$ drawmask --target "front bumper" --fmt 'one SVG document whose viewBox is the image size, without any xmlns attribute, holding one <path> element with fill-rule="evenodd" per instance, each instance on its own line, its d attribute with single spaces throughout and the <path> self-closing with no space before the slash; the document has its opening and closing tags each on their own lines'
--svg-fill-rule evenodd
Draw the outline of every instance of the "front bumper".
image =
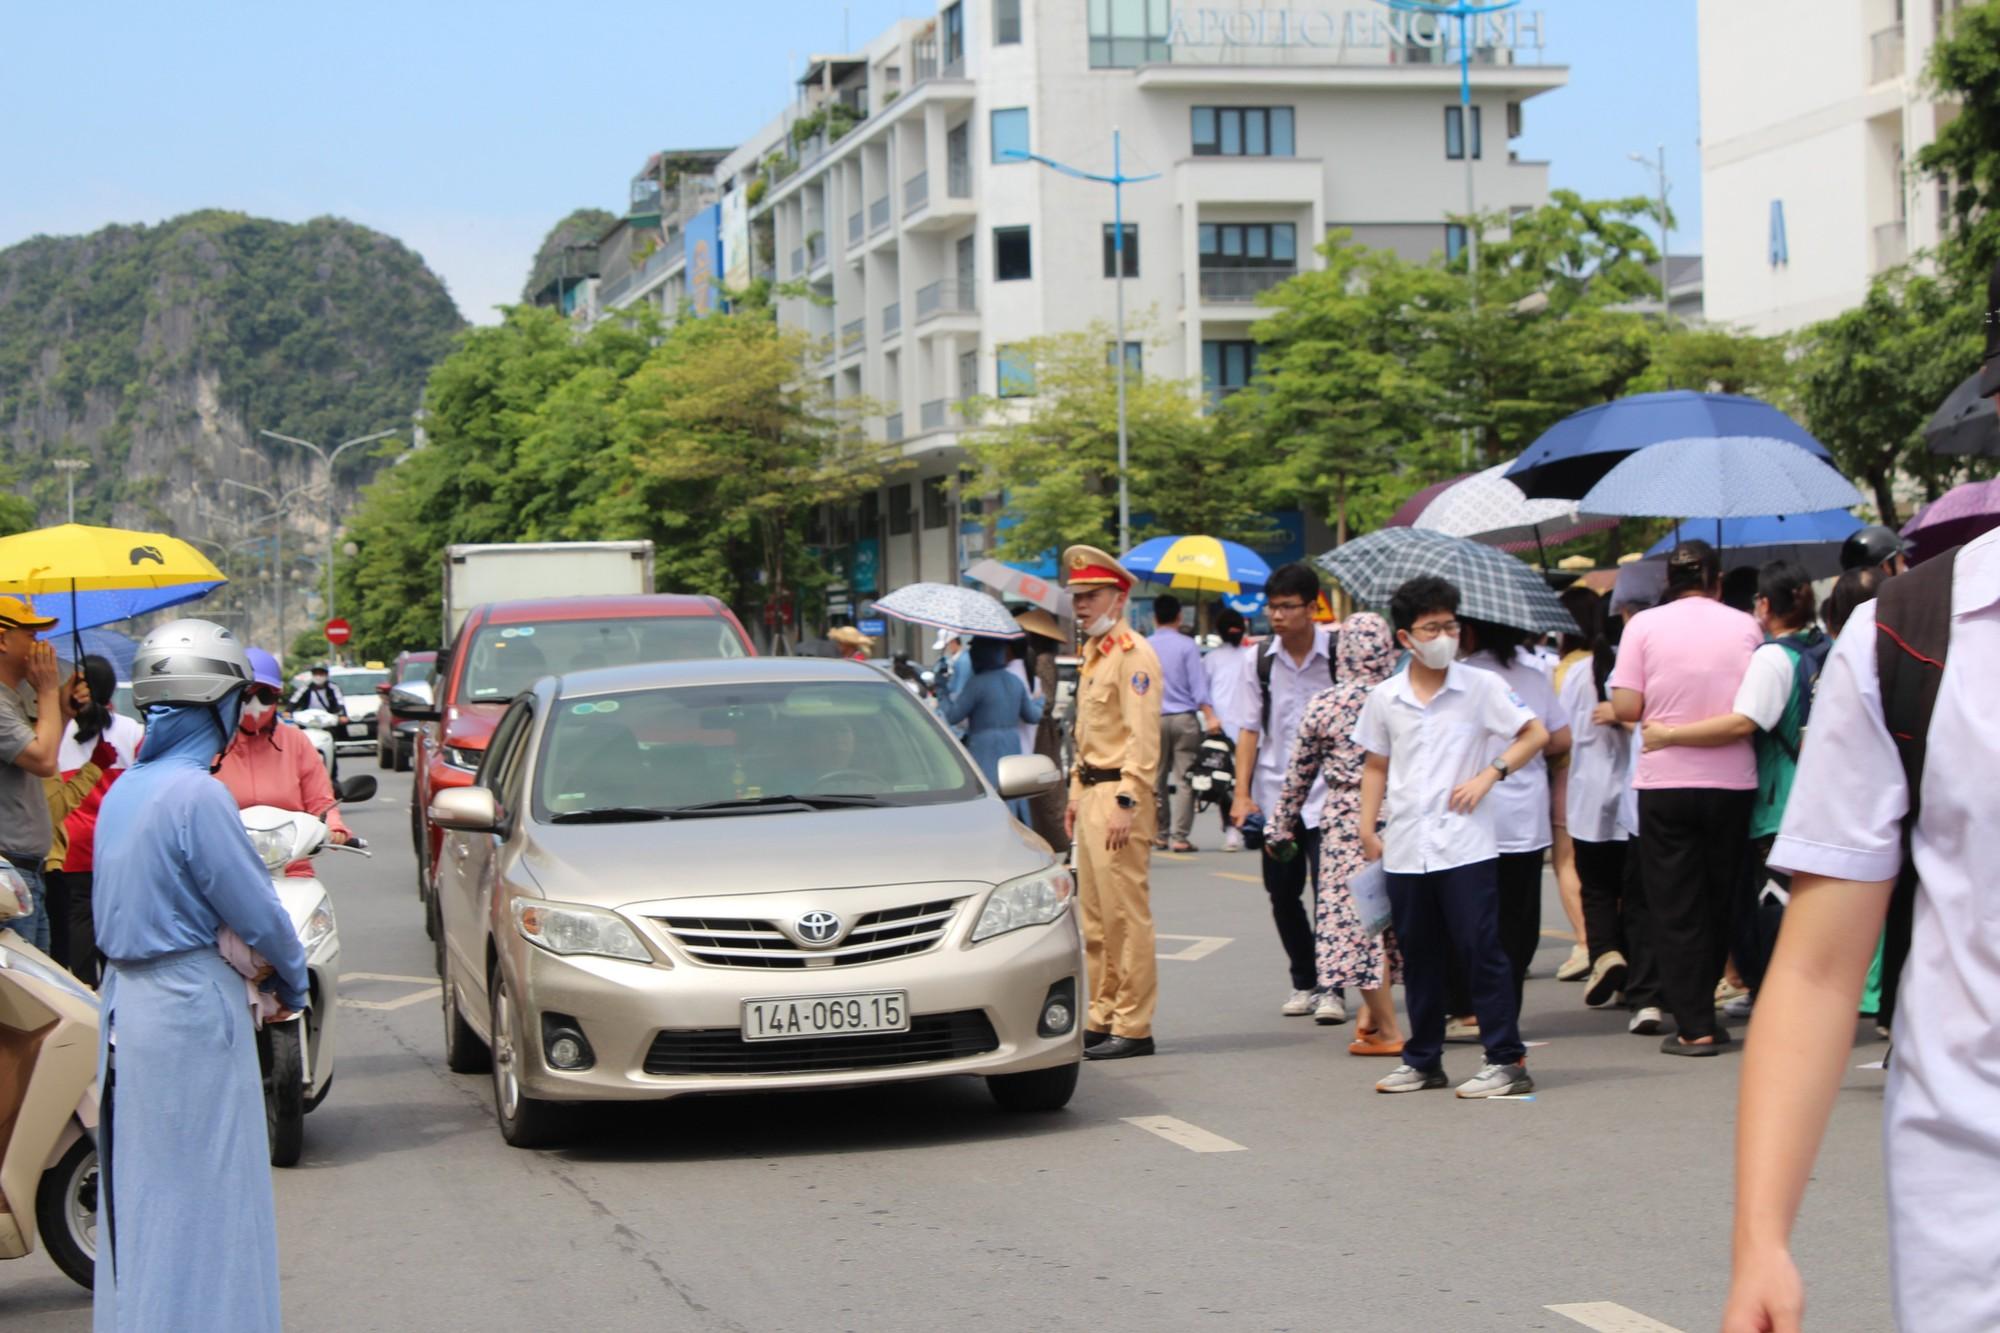
<svg viewBox="0 0 2000 1333">
<path fill-rule="evenodd" d="M 527 1094 L 547 1100 L 642 1100 L 705 1093 L 815 1088 L 916 1080 L 951 1074 L 1002 1075 L 1074 1063 L 1081 1058 L 1085 987 L 1080 937 L 1073 908 L 1055 923 L 1022 929 L 968 948 L 962 941 L 971 924 L 963 915 L 946 941 L 927 953 L 859 966 L 786 970 L 704 966 L 676 956 L 672 966 L 547 953 L 509 930 L 502 947 L 522 1010 L 519 1072 Z M 674 1064 L 672 1052 L 697 1047 L 712 1054 L 739 1030 L 744 999 L 885 991 L 907 991 L 912 1028 L 909 1063 L 863 1036 L 748 1043 L 759 1073 L 648 1073 L 648 1062 Z M 555 1071 L 546 1063 L 541 1015 L 551 1012 L 575 1019 L 596 1055 L 592 1069 Z M 1057 1037 L 1038 1036 L 1038 1025 L 1051 987 L 1067 980 L 1073 988 L 1070 1029 Z M 894 1060 L 866 1067 L 828 1067 L 843 1042 L 855 1042 L 856 1058 Z M 810 1071 L 768 1069 L 789 1062 L 786 1046 L 798 1053 L 811 1045 Z M 990 1048 L 932 1058 L 935 1053 L 988 1045 L 985 1025 L 990 1025 Z"/>
</svg>

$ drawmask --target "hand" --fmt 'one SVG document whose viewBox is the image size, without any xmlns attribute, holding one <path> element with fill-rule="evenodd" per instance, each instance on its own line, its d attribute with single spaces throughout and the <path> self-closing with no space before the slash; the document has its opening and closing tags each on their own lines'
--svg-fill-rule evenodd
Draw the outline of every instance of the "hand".
<svg viewBox="0 0 2000 1333">
<path fill-rule="evenodd" d="M 281 1003 L 276 1012 L 265 1022 L 269 1024 L 287 1021 L 297 1016 L 299 1011 L 286 1007 Z"/>
<path fill-rule="evenodd" d="M 62 684 L 57 693 L 60 712 L 65 721 L 74 720 L 90 702 L 89 690 L 79 672 Z"/>
<path fill-rule="evenodd" d="M 1489 766 L 1473 778 L 1455 788 L 1449 799 L 1449 807 L 1454 813 L 1469 814 L 1473 812 L 1498 780 L 1498 772 Z"/>
<path fill-rule="evenodd" d="M 1803 1284 L 1788 1250 L 1781 1248 L 1761 1253 L 1738 1256 L 1722 1323 L 1723 1333 L 1800 1333 L 1804 1303 Z"/>
<path fill-rule="evenodd" d="M 1124 848 L 1130 840 L 1134 811 L 1121 807 L 1115 807 L 1107 823 L 1105 844 L 1107 851 L 1116 852 Z"/>
<path fill-rule="evenodd" d="M 339 725 L 344 726 L 348 725 L 350 719 L 344 714 L 339 715 L 337 720 Z"/>
<path fill-rule="evenodd" d="M 1204 729 L 1206 735 L 1221 735 L 1222 729 L 1219 719 L 1211 713 L 1204 718 Z"/>
<path fill-rule="evenodd" d="M 275 967 L 267 962 L 258 968 L 252 979 L 256 983 L 260 983 L 275 975 Z"/>
<path fill-rule="evenodd" d="M 1671 747 L 1674 743 L 1672 738 L 1673 728 L 1658 722 L 1646 722 L 1643 727 L 1643 750 L 1648 753 Z"/>
<path fill-rule="evenodd" d="M 1619 721 L 1614 705 L 1607 700 L 1599 703 L 1593 708 L 1591 716 L 1593 723 L 1599 726 L 1610 726 L 1617 725 Z"/>
<path fill-rule="evenodd" d="M 1079 811 L 1079 804 L 1072 800 L 1066 807 L 1064 818 L 1064 828 L 1066 841 L 1074 841 L 1075 827 Z"/>
<path fill-rule="evenodd" d="M 1233 798 L 1230 814 L 1230 824 L 1240 828 L 1250 815 L 1260 813 L 1259 808 L 1246 791 L 1241 791 Z"/>
<path fill-rule="evenodd" d="M 39 641 L 31 646 L 26 672 L 26 680 L 38 695 L 57 693 L 60 682 L 53 645 Z"/>
<path fill-rule="evenodd" d="M 348 845 L 352 839 L 350 833 L 344 830 L 332 830 L 329 835 L 329 841 L 336 845 Z"/>
<path fill-rule="evenodd" d="M 1274 859 L 1278 858 L 1280 849 L 1291 841 L 1290 835 L 1272 835 L 1267 833 L 1263 843 L 1263 850 L 1266 855 Z"/>
<path fill-rule="evenodd" d="M 1363 830 L 1360 834 L 1360 840 L 1364 858 L 1368 861 L 1372 862 L 1381 860 L 1384 854 L 1384 848 L 1379 834 L 1371 831 Z"/>
</svg>

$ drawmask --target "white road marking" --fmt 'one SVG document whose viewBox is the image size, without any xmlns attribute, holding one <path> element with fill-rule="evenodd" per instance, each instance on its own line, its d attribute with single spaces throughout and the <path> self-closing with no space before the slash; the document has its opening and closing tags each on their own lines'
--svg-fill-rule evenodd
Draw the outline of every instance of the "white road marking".
<svg viewBox="0 0 2000 1333">
<path fill-rule="evenodd" d="M 1244 1146 L 1171 1116 L 1123 1117 L 1125 1122 L 1193 1152 L 1205 1153 L 1248 1151 Z"/>
<path fill-rule="evenodd" d="M 1176 952 L 1168 953 L 1156 953 L 1156 959 L 1170 961 L 1197 961 L 1212 954 L 1233 941 L 1233 937 L 1212 937 L 1192 935 L 1156 934 L 1156 940 L 1177 940 L 1190 942 Z"/>
<path fill-rule="evenodd" d="M 397 798 L 387 797 L 378 798 L 378 803 L 387 804 L 402 804 Z"/>
<path fill-rule="evenodd" d="M 434 982 L 425 989 L 390 1001 L 371 1001 L 342 997 L 339 1002 L 342 1007 L 374 1011 L 391 1011 L 422 1002 L 439 1000 L 442 988 Z"/>
<path fill-rule="evenodd" d="M 430 987 L 435 987 L 439 984 L 437 977 L 411 976 L 396 974 L 380 974 L 369 972 L 346 972 L 342 974 L 342 980 L 395 982 Z"/>
<path fill-rule="evenodd" d="M 1874 1061 L 1860 1064 L 1855 1067 L 1858 1070 L 1882 1070 L 1886 1069 L 1886 1065 L 1885 1061 L 1879 1059 Z"/>
<path fill-rule="evenodd" d="M 1587 1302 L 1544 1306 L 1550 1311 L 1600 1333 L 1682 1333 L 1677 1329 L 1613 1302 Z"/>
</svg>

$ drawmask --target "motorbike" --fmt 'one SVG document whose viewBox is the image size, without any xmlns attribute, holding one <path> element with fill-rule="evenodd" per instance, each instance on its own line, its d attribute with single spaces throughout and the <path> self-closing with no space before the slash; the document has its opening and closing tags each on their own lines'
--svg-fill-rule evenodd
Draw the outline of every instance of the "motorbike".
<svg viewBox="0 0 2000 1333">
<path fill-rule="evenodd" d="M 61 1271 L 88 1290 L 93 1286 L 98 1196 L 98 1096 L 96 1082 L 100 1009 L 97 995 L 14 932 L 0 929 L 0 1260 L 26 1257 L 41 1243 Z M 13 868 L 0 861 L 0 874 L 14 876 Z"/>
<path fill-rule="evenodd" d="M 318 877 L 288 877 L 287 866 L 329 849 L 371 855 L 359 839 L 344 846 L 328 842 L 327 824 L 309 814 L 267 806 L 252 806 L 239 812 L 245 831 L 271 873 L 273 887 L 297 930 L 308 964 L 309 995 L 307 1008 L 288 1019 L 262 1025 L 256 1034 L 272 1166 L 294 1167 L 303 1155 L 304 1117 L 324 1101 L 333 1083 L 340 949 L 336 919 L 330 897 Z M 338 792 L 345 803 L 372 800 L 378 787 L 373 776 L 359 775 L 341 782 Z"/>
<path fill-rule="evenodd" d="M 335 714 L 319 709 L 301 709 L 291 715 L 291 722 L 305 732 L 319 753 L 331 779 L 338 780 L 335 734 L 340 720 Z"/>
</svg>

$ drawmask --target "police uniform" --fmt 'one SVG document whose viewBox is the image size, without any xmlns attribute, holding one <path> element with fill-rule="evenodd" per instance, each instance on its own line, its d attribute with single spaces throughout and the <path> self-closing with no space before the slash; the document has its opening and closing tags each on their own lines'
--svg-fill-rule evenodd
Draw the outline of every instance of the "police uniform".
<svg viewBox="0 0 2000 1333">
<path fill-rule="evenodd" d="M 1090 984 L 1087 1053 L 1097 1058 L 1151 1053 L 1151 1022 L 1157 996 L 1154 928 L 1150 910 L 1148 876 L 1151 845 L 1157 821 L 1154 796 L 1160 761 L 1160 662 L 1151 646 L 1122 622 L 1109 633 L 1089 639 L 1082 658 L 1076 709 L 1075 767 L 1070 776 L 1070 802 L 1077 809 L 1075 845 L 1078 886 Z M 1129 592 L 1134 579 L 1108 555 L 1095 547 L 1075 546 L 1063 553 L 1064 583 L 1071 588 L 1110 586 Z M 1106 849 L 1107 825 L 1122 805 L 1131 813 L 1130 839 L 1117 851 Z"/>
</svg>

